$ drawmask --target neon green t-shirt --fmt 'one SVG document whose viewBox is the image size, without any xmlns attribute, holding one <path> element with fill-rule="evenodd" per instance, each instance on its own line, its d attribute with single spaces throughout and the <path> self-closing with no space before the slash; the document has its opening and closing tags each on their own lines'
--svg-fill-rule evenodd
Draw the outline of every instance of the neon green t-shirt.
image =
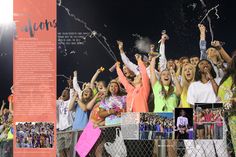
<svg viewBox="0 0 236 157">
<path fill-rule="evenodd" d="M 163 94 L 162 93 L 162 87 L 158 80 L 153 87 L 154 99 L 154 112 L 173 112 L 175 108 L 176 106 L 177 108 L 178 102 L 178 98 L 175 93 L 176 89 L 177 88 L 174 88 L 174 92 L 166 99 L 165 99 Z M 168 86 L 164 86 L 165 90 L 168 90 L 169 87 Z"/>
<path fill-rule="evenodd" d="M 8 135 L 7 140 L 12 140 L 13 139 L 13 135 L 11 131 L 11 128 L 8 132 Z"/>
</svg>

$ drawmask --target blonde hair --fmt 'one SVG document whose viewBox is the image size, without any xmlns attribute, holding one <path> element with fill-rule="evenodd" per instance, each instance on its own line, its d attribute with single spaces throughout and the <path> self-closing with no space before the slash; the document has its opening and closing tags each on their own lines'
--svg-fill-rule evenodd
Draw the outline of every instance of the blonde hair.
<svg viewBox="0 0 236 157">
<path fill-rule="evenodd" d="M 188 88 L 191 82 L 193 82 L 195 77 L 195 73 L 196 69 L 195 69 L 194 65 L 193 65 L 189 63 L 187 63 L 187 64 L 183 66 L 182 73 L 181 77 L 182 75 L 182 90 L 183 88 L 182 93 L 187 95 Z M 185 76 L 184 71 L 184 69 L 188 66 L 192 67 L 193 70 L 192 71 L 193 75 L 192 80 L 188 81 Z"/>
<path fill-rule="evenodd" d="M 217 52 L 217 62 L 219 62 L 223 63 L 224 61 L 221 56 L 219 51 L 213 47 L 211 47 L 206 50 L 207 55 L 210 49 L 214 49 L 215 52 Z M 210 60 L 212 59 L 208 57 Z"/>
</svg>

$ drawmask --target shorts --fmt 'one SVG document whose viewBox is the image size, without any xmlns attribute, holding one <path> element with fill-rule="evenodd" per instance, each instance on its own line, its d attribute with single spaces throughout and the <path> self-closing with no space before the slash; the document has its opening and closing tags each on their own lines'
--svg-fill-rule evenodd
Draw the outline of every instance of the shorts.
<svg viewBox="0 0 236 157">
<path fill-rule="evenodd" d="M 72 133 L 70 132 L 62 133 L 65 131 L 71 131 L 71 127 L 69 128 L 68 128 L 62 131 L 58 131 L 57 134 L 57 150 L 58 152 L 62 150 L 70 147 L 72 142 Z"/>
<path fill-rule="evenodd" d="M 197 129 L 205 129 L 204 125 L 197 125 Z"/>
<path fill-rule="evenodd" d="M 212 124 L 213 123 L 209 122 L 204 125 L 206 126 L 211 126 Z"/>
</svg>

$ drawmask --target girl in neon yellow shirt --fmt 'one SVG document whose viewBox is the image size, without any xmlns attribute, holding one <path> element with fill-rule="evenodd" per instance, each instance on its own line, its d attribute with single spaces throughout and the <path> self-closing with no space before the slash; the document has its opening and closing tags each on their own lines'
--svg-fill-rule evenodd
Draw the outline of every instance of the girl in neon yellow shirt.
<svg viewBox="0 0 236 157">
<path fill-rule="evenodd" d="M 187 96 L 188 88 L 190 84 L 190 83 L 194 81 L 195 73 L 195 67 L 191 64 L 189 63 L 185 65 L 182 70 L 182 75 L 181 80 L 182 78 L 181 94 L 180 99 L 181 99 L 179 108 L 180 107 L 185 108 L 189 108 L 191 107 L 189 103 L 187 101 Z"/>
</svg>

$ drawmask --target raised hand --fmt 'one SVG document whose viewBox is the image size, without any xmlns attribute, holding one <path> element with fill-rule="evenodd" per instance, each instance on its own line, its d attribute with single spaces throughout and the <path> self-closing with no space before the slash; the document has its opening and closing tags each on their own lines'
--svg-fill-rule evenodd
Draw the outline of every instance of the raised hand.
<svg viewBox="0 0 236 157">
<path fill-rule="evenodd" d="M 116 67 L 119 68 L 120 68 L 120 62 L 116 62 Z"/>
<path fill-rule="evenodd" d="M 135 54 L 135 57 L 137 61 L 141 60 L 142 58 L 143 57 L 139 54 Z"/>
<path fill-rule="evenodd" d="M 105 96 L 105 92 L 98 92 L 97 95 L 98 98 L 103 98 L 101 97 Z"/>
<path fill-rule="evenodd" d="M 120 51 L 123 51 L 123 42 L 118 40 L 117 41 L 118 47 Z"/>
<path fill-rule="evenodd" d="M 211 42 L 211 46 L 216 47 L 222 46 L 221 45 L 220 41 L 215 40 Z"/>
<path fill-rule="evenodd" d="M 70 79 L 67 80 L 67 81 L 69 88 L 73 88 L 73 82 L 71 77 L 70 75 Z"/>
<path fill-rule="evenodd" d="M 215 40 L 211 42 L 211 46 L 215 47 L 218 51 L 219 50 L 223 47 L 221 46 L 225 43 Z"/>
<path fill-rule="evenodd" d="M 74 77 L 77 77 L 77 72 L 76 69 L 73 73 Z"/>
<path fill-rule="evenodd" d="M 162 34 L 161 39 L 162 42 L 166 42 L 164 41 L 169 40 L 169 36 L 166 34 Z"/>
<path fill-rule="evenodd" d="M 97 68 L 97 73 L 100 73 L 104 71 L 106 69 L 102 67 L 101 66 L 98 70 Z"/>
<path fill-rule="evenodd" d="M 206 71 L 206 78 L 209 80 L 213 80 L 213 78 L 209 71 Z"/>
<path fill-rule="evenodd" d="M 73 92 L 73 97 L 76 98 L 78 98 L 78 92 L 73 91 L 75 92 Z"/>
<path fill-rule="evenodd" d="M 4 105 L 6 104 L 4 100 L 2 100 L 2 106 L 6 106 Z"/>
<path fill-rule="evenodd" d="M 150 60 L 155 60 L 160 56 L 157 55 L 150 55 Z"/>
</svg>

